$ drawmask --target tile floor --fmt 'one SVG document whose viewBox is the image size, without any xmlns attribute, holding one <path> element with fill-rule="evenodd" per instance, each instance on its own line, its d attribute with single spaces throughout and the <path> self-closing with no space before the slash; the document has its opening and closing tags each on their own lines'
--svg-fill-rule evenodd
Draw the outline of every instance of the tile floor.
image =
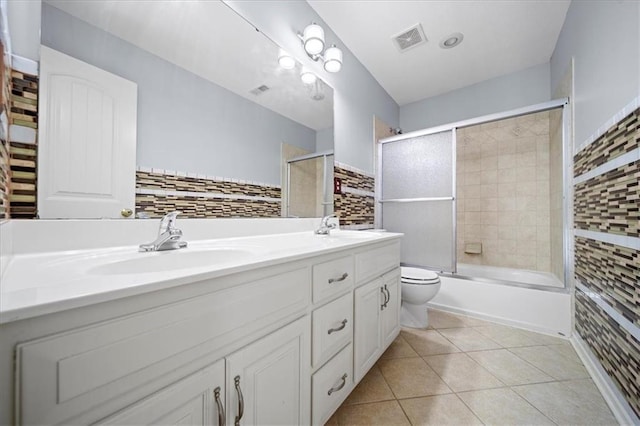
<svg viewBox="0 0 640 426">
<path fill-rule="evenodd" d="M 327 424 L 332 425 L 475 425 L 616 425 L 615 419 L 569 342 L 563 339 L 431 309 L 429 329 L 403 329 L 400 335 L 337 411 Z"/>
</svg>

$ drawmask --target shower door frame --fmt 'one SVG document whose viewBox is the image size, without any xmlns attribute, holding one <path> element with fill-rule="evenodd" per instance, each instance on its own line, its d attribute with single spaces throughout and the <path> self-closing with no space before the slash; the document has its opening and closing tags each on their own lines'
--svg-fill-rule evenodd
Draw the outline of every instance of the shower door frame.
<svg viewBox="0 0 640 426">
<path fill-rule="evenodd" d="M 323 216 L 327 216 L 328 212 L 327 206 L 333 205 L 333 201 L 327 201 L 327 197 L 329 190 L 329 186 L 327 181 L 328 169 L 328 161 L 327 157 L 334 156 L 334 150 L 328 150 L 319 152 L 307 154 L 291 158 L 286 161 L 286 181 L 287 187 L 285 208 L 286 210 L 285 217 L 290 217 L 291 187 L 291 163 L 309 160 L 322 157 L 323 159 L 323 195 L 321 204 L 323 211 Z"/>
<path fill-rule="evenodd" d="M 452 131 L 452 145 L 454 160 L 452 166 L 453 222 L 453 251 L 452 255 L 453 263 L 453 276 L 457 270 L 457 216 L 456 169 L 457 165 L 456 156 L 456 139 L 457 129 L 478 125 L 520 116 L 562 108 L 562 207 L 563 245 L 562 249 L 563 259 L 563 287 L 559 288 L 549 287 L 543 287 L 551 291 L 566 292 L 570 286 L 570 264 L 571 220 L 569 216 L 571 212 L 570 194 L 572 177 L 570 173 L 569 152 L 568 140 L 570 133 L 570 124 L 569 98 L 565 97 L 541 103 L 506 111 L 472 118 L 385 138 L 378 141 L 376 170 L 375 175 L 375 212 L 375 224 L 376 228 L 382 228 L 383 218 L 382 204 L 386 202 L 404 202 L 450 200 L 450 197 L 410 199 L 381 199 L 382 189 L 382 151 L 385 143 L 397 142 L 418 137 Z M 508 283 L 530 288 L 540 288 L 538 285 L 519 283 Z M 474 280 L 484 281 L 482 278 Z"/>
</svg>

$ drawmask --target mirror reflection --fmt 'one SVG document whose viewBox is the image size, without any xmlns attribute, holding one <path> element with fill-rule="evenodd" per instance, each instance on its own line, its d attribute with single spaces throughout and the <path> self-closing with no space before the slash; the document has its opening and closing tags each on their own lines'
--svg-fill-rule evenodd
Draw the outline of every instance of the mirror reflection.
<svg viewBox="0 0 640 426">
<path fill-rule="evenodd" d="M 120 217 L 134 212 L 141 216 L 158 217 L 172 210 L 181 210 L 186 217 L 233 217 L 318 216 L 332 212 L 333 134 L 333 90 L 319 79 L 309 85 L 300 81 L 301 65 L 286 70 L 278 65 L 279 48 L 222 2 L 70 1 L 47 0 L 42 3 L 39 140 L 38 209 L 41 217 Z M 119 98 L 104 88 L 116 85 L 115 93 L 131 91 L 123 114 Z M 130 186 L 121 200 L 113 195 L 117 185 Z M 96 76 L 96 72 L 115 76 L 115 83 L 105 83 Z M 128 137 L 133 140 L 135 150 L 117 145 Z M 117 157 L 128 149 L 135 159 Z M 81 200 L 69 201 L 74 194 Z M 120 178 L 130 183 L 115 183 Z M 119 114 L 125 116 L 121 124 Z"/>
</svg>

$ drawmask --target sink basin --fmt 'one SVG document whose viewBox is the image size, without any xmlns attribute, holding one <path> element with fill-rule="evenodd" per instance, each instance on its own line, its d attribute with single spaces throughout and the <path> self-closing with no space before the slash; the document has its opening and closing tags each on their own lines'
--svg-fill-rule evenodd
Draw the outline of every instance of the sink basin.
<svg viewBox="0 0 640 426">
<path fill-rule="evenodd" d="M 87 272 L 91 274 L 106 275 L 135 274 L 141 274 L 207 267 L 228 263 L 246 261 L 255 255 L 252 251 L 235 248 L 212 248 L 195 250 L 184 249 L 149 253 L 136 253 L 132 258 L 104 263 L 91 268 Z"/>
</svg>

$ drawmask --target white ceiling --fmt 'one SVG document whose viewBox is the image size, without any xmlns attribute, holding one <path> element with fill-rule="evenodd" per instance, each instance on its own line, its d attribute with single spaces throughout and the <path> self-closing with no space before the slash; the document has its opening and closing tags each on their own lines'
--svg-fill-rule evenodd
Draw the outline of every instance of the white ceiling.
<svg viewBox="0 0 640 426">
<path fill-rule="evenodd" d="M 396 102 L 401 106 L 489 79 L 548 62 L 552 54 L 571 0 L 521 0 L 395 1 L 308 0 L 309 3 Z M 429 42 L 401 53 L 393 43 L 392 37 L 419 22 Z M 460 45 L 451 49 L 439 48 L 440 41 L 455 32 L 463 33 L 464 39 Z"/>
<path fill-rule="evenodd" d="M 277 65 L 278 47 L 221 1 L 199 0 L 195 1 L 95 0 L 45 0 L 45 2 L 185 69 L 254 102 L 315 130 L 327 129 L 333 125 L 333 90 L 327 86 L 322 89 L 325 97 L 322 101 L 312 100 L 308 88 L 302 84 L 299 77 L 300 65 L 293 70 L 283 70 Z M 249 91 L 265 84 L 271 89 L 257 96 Z M 177 84 L 174 80 L 166 84 Z"/>
</svg>

